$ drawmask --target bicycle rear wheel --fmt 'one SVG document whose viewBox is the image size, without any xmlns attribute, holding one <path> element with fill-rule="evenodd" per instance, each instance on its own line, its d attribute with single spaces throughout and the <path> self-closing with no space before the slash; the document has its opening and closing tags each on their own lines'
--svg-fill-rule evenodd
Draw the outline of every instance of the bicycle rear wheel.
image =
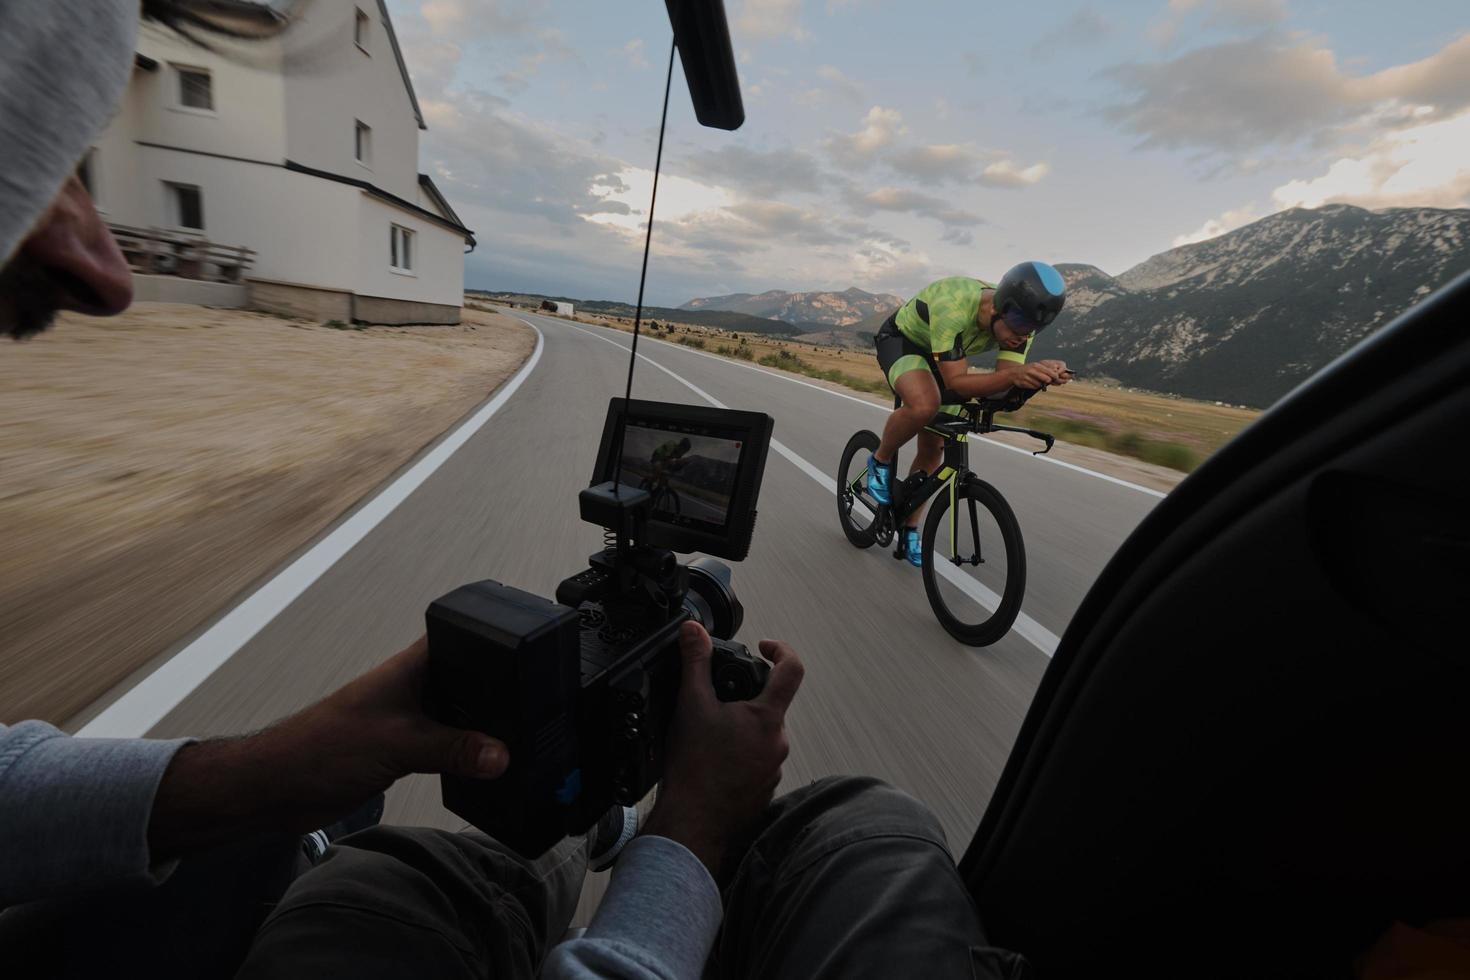
<svg viewBox="0 0 1470 980">
<path fill-rule="evenodd" d="M 859 548 L 867 548 L 874 544 L 879 528 L 878 518 L 879 506 L 867 491 L 866 458 L 879 446 L 879 437 L 871 431 L 861 430 L 852 436 L 842 454 L 837 477 L 837 511 L 844 534 L 853 545 Z"/>
<path fill-rule="evenodd" d="M 986 646 L 999 640 L 1009 631 L 1019 613 L 1025 589 L 1026 563 L 1020 527 L 1009 505 L 995 488 L 973 477 L 936 494 L 925 523 L 922 538 L 923 558 L 922 573 L 928 599 L 941 625 L 960 642 L 973 646 Z"/>
</svg>

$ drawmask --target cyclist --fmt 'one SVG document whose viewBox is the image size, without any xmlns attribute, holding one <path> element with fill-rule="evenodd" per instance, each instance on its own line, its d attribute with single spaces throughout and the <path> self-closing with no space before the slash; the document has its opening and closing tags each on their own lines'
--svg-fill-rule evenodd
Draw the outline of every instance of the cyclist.
<svg viewBox="0 0 1470 980">
<path fill-rule="evenodd" d="M 997 284 L 967 277 L 943 278 L 926 286 L 888 318 L 875 337 L 877 359 L 896 397 L 894 410 L 885 425 L 879 446 L 867 461 L 869 491 L 878 504 L 891 504 L 898 450 L 917 435 L 917 451 L 909 472 L 932 472 L 942 463 L 942 437 L 922 430 L 941 410 L 958 412 L 958 406 L 940 406 L 941 392 L 947 388 L 969 399 L 995 394 L 1016 386 L 1031 389 L 1068 382 L 1072 374 L 1060 360 L 1025 361 L 1035 334 L 1054 320 L 1065 303 L 1065 283 L 1055 268 L 1037 260 L 1013 266 Z M 906 556 L 915 567 L 923 563 L 918 527 L 922 507 L 910 514 L 903 530 Z M 969 374 L 967 358 L 994 349 L 998 350 L 994 374 Z"/>
<path fill-rule="evenodd" d="M 678 470 L 685 464 L 684 455 L 689 452 L 691 445 L 689 438 L 685 437 L 678 440 L 669 440 L 656 447 L 651 456 L 652 471 L 644 483 L 644 488 L 656 493 L 667 486 L 669 474 Z"/>
</svg>

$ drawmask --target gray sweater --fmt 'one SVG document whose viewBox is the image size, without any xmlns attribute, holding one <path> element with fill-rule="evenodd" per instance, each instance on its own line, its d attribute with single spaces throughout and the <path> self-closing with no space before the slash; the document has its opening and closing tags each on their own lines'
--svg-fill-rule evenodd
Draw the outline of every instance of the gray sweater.
<svg viewBox="0 0 1470 980">
<path fill-rule="evenodd" d="M 10 727 L 0 726 L 0 907 L 125 882 L 158 883 L 173 867 L 153 863 L 147 844 L 147 828 L 157 787 L 174 753 L 190 740 L 82 739 L 69 737 L 44 722 L 29 721 Z M 590 980 L 613 977 L 658 980 L 699 977 L 723 917 L 719 890 L 704 865 L 680 844 L 662 837 L 638 837 L 624 849 L 602 904 L 585 934 L 552 949 L 541 976 L 558 980 Z"/>
<path fill-rule="evenodd" d="M 161 880 L 171 867 L 153 867 L 145 835 L 156 789 L 173 755 L 187 740 L 75 739 L 40 721 L 26 721 L 12 727 L 0 726 L 0 907 L 115 883 Z"/>
</svg>

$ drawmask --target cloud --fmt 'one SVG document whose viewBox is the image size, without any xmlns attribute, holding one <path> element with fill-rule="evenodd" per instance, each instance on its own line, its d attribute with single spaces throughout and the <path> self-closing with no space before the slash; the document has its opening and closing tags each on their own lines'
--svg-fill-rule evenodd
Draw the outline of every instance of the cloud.
<svg viewBox="0 0 1470 980">
<path fill-rule="evenodd" d="M 1043 58 L 1055 54 L 1059 48 L 1086 45 L 1111 32 L 1112 24 L 1089 5 L 1076 10 L 1058 26 L 1043 34 L 1031 45 L 1030 52 L 1033 57 Z"/>
<path fill-rule="evenodd" d="M 819 108 L 830 103 L 834 97 L 852 103 L 860 103 L 864 101 L 864 89 L 859 83 L 831 65 L 823 65 L 817 70 L 818 77 L 830 84 L 824 88 L 814 88 L 808 89 L 795 96 L 794 102 L 807 108 Z"/>
<path fill-rule="evenodd" d="M 1316 207 L 1329 203 L 1347 203 L 1369 208 L 1404 207 L 1470 207 L 1470 111 L 1449 119 L 1430 122 L 1383 135 L 1360 155 L 1336 159 L 1321 176 L 1291 181 L 1273 190 L 1272 199 L 1278 207 Z"/>
<path fill-rule="evenodd" d="M 579 210 L 583 217 L 590 221 L 608 224 L 641 235 L 648 221 L 646 212 L 652 192 L 653 174 L 651 170 L 639 167 L 625 166 L 616 173 L 599 175 L 589 185 L 587 193 L 597 203 L 592 207 L 583 206 Z M 680 221 L 692 215 L 719 209 L 732 202 L 732 195 L 724 188 L 668 173 L 662 173 L 659 178 L 658 199 L 654 217 L 656 224 Z M 626 207 L 609 207 L 614 204 L 620 204 Z"/>
<path fill-rule="evenodd" d="M 744 39 L 759 41 L 787 38 L 795 40 L 804 40 L 807 36 L 800 22 L 801 0 L 745 0 L 733 21 L 734 30 Z"/>
<path fill-rule="evenodd" d="M 1049 173 L 1050 167 L 1046 162 L 1039 162 L 1023 168 L 1009 159 L 1001 159 L 989 164 L 980 172 L 980 182 L 991 186 L 1013 188 L 1018 188 L 1032 185 L 1040 181 Z"/>
<path fill-rule="evenodd" d="M 594 186 L 609 187 L 607 175 L 620 173 L 625 166 L 584 141 L 509 111 L 504 101 L 475 90 L 461 90 L 451 99 L 420 98 L 429 129 L 424 140 L 425 156 L 436 161 L 436 172 L 449 176 L 440 188 L 459 211 L 466 204 L 511 214 L 537 216 L 556 226 L 576 223 L 578 213 L 597 205 L 604 194 L 593 193 Z"/>
<path fill-rule="evenodd" d="M 1227 211 L 1218 217 L 1209 219 L 1193 232 L 1177 236 L 1172 241 L 1172 246 L 1177 247 L 1210 239 L 1244 226 L 1262 217 L 1253 205 L 1248 205 L 1242 208 Z"/>
<path fill-rule="evenodd" d="M 893 143 L 898 136 L 906 133 L 901 113 L 897 110 L 874 105 L 864 117 L 862 128 L 853 134 L 830 137 L 825 144 L 829 153 L 840 166 L 862 166 L 872 161 L 879 152 Z"/>
<path fill-rule="evenodd" d="M 1107 108 L 1106 115 L 1125 130 L 1140 135 L 1144 146 L 1238 152 L 1273 144 L 1322 143 L 1338 138 L 1354 125 L 1380 128 L 1414 120 L 1417 107 L 1429 105 L 1435 115 L 1451 114 L 1470 105 L 1470 34 L 1464 34 L 1424 60 L 1360 76 L 1348 75 L 1339 68 L 1334 53 L 1319 40 L 1270 34 L 1198 48 L 1165 62 L 1122 64 L 1105 72 L 1130 98 Z"/>
<path fill-rule="evenodd" d="M 969 182 L 991 187 L 1018 188 L 1036 184 L 1049 173 L 1049 165 L 1043 161 L 1024 167 L 1002 153 L 983 154 L 969 146 L 953 144 L 933 144 L 901 150 L 887 157 L 887 162 L 895 171 L 925 182 Z"/>
<path fill-rule="evenodd" d="M 1470 111 L 1450 119 L 1439 120 L 1386 134 L 1356 155 L 1337 158 L 1317 176 L 1295 179 L 1277 187 L 1271 194 L 1270 211 L 1296 207 L 1314 208 L 1333 203 L 1350 204 L 1367 208 L 1409 207 L 1470 208 L 1470 159 L 1464 149 L 1470 145 Z M 1174 247 L 1213 238 L 1259 219 L 1264 213 L 1253 203 L 1209 219 L 1195 231 L 1175 237 Z"/>
<path fill-rule="evenodd" d="M 425 0 L 418 11 L 435 35 L 462 37 L 467 36 L 488 37 L 517 36 L 527 34 L 538 24 L 544 21 L 549 11 L 547 0 Z"/>
<path fill-rule="evenodd" d="M 934 144 L 904 149 L 890 156 L 887 162 L 895 170 L 905 175 L 927 182 L 961 181 L 971 179 L 979 164 L 978 154 L 970 147 L 954 144 Z"/>
<path fill-rule="evenodd" d="M 1146 32 L 1149 39 L 1160 49 L 1169 49 L 1177 41 L 1185 20 L 1196 10 L 1203 10 L 1206 14 L 1203 24 L 1207 28 L 1260 28 L 1274 25 L 1284 20 L 1287 14 L 1285 0 L 1211 0 L 1203 3 L 1199 0 L 1169 0 L 1162 15 L 1150 25 Z"/>
<path fill-rule="evenodd" d="M 567 42 L 562 32 L 553 28 L 539 30 L 536 37 L 541 46 L 526 48 L 514 67 L 496 76 L 496 80 L 512 95 L 521 94 L 529 85 L 531 80 L 546 63 L 556 64 L 580 61 L 578 54 Z"/>
<path fill-rule="evenodd" d="M 643 39 L 633 39 L 625 44 L 622 51 L 630 66 L 636 69 L 646 69 L 651 66 L 646 57 Z"/>
<path fill-rule="evenodd" d="M 790 149 L 758 150 L 736 144 L 730 144 L 718 149 L 695 152 L 682 165 L 692 176 L 734 188 L 753 197 L 772 198 L 789 193 L 818 193 L 830 186 L 831 181 L 822 171 L 814 157 L 804 151 Z"/>
<path fill-rule="evenodd" d="M 909 188 L 885 186 L 864 193 L 856 189 L 849 194 L 849 200 L 852 206 L 861 213 L 870 213 L 875 210 L 911 213 L 936 220 L 948 227 L 967 228 L 983 224 L 984 220 L 979 216 L 955 207 L 947 200 Z"/>
</svg>

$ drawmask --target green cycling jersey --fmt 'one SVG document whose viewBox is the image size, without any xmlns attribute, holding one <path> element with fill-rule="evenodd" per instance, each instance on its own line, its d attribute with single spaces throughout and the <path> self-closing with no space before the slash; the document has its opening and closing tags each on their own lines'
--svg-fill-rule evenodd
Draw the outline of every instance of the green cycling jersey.
<svg viewBox="0 0 1470 980">
<path fill-rule="evenodd" d="M 948 277 L 929 284 L 907 301 L 896 313 L 895 322 L 900 332 L 911 341 L 940 360 L 957 360 L 1000 348 L 991 332 L 979 325 L 977 318 L 984 290 L 996 288 L 995 284 L 968 277 Z M 1020 350 L 1000 350 L 996 359 L 1024 364 L 1032 342 L 1030 337 Z"/>
</svg>

